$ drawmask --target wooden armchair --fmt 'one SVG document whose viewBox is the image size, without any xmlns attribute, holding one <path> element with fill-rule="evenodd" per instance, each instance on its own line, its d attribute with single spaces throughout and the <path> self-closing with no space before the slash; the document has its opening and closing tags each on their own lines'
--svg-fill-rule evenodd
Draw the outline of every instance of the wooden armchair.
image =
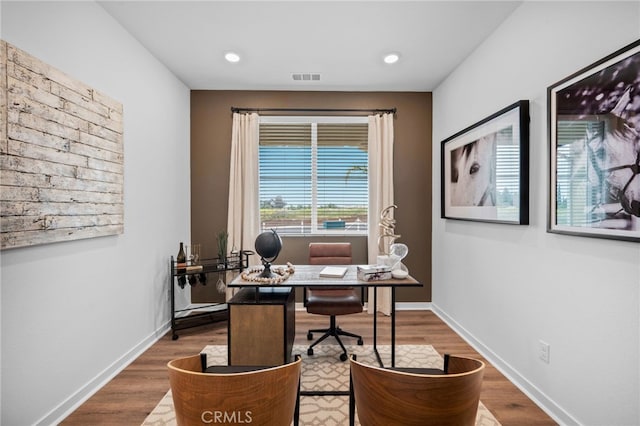
<svg viewBox="0 0 640 426">
<path fill-rule="evenodd" d="M 236 424 L 266 424 L 278 426 L 289 426 L 292 421 L 297 425 L 299 414 L 299 391 L 301 368 L 301 359 L 298 354 L 294 362 L 276 367 L 254 367 L 222 366 L 206 369 L 206 362 L 200 354 L 170 361 L 167 365 L 175 410 L 177 424 L 188 426 L 213 423 Z M 205 371 L 222 371 L 211 373 Z"/>
<path fill-rule="evenodd" d="M 475 425 L 485 365 L 480 360 L 445 355 L 445 366 L 443 370 L 431 369 L 405 369 L 401 368 L 389 369 L 366 365 L 356 361 L 354 355 L 350 360 L 351 375 L 350 394 L 350 424 L 354 425 L 355 409 L 362 426 L 380 425 L 453 426 L 471 426 Z"/>
</svg>

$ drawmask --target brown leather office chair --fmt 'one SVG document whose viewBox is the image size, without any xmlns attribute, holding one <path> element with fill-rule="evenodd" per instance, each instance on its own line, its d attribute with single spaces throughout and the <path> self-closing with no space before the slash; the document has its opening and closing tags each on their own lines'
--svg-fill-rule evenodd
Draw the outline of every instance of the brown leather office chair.
<svg viewBox="0 0 640 426">
<path fill-rule="evenodd" d="M 214 423 L 215 416 L 221 414 L 231 417 L 224 422 L 232 424 L 250 423 L 264 425 L 277 425 L 281 426 L 298 425 L 299 419 L 299 392 L 301 368 L 301 356 L 296 356 L 296 361 L 276 367 L 258 367 L 220 366 L 206 367 L 206 355 L 202 354 L 173 360 L 167 364 L 177 425 L 189 426 L 206 423 Z"/>
<path fill-rule="evenodd" d="M 476 424 L 476 420 L 485 365 L 483 362 L 475 359 L 445 355 L 445 366 L 443 370 L 425 369 L 381 368 L 360 363 L 352 356 L 350 363 L 351 382 L 350 387 L 350 425 L 354 424 L 356 408 L 359 421 L 362 426 L 380 425 L 451 426 L 472 426 Z"/>
<path fill-rule="evenodd" d="M 313 333 L 324 333 L 321 337 L 311 344 L 307 351 L 308 355 L 313 355 L 313 347 L 331 336 L 335 337 L 343 352 L 340 356 L 341 361 L 346 361 L 348 357 L 346 349 L 339 336 L 347 336 L 357 338 L 357 345 L 362 345 L 363 341 L 361 336 L 343 330 L 336 325 L 336 316 L 363 312 L 362 298 L 353 287 L 346 288 L 328 287 L 315 288 L 306 287 L 305 292 L 305 304 L 308 313 L 330 316 L 330 326 L 326 329 L 318 329 L 308 330 L 307 340 L 313 340 Z M 351 243 L 309 243 L 309 265 L 348 265 L 352 263 L 352 256 Z"/>
</svg>

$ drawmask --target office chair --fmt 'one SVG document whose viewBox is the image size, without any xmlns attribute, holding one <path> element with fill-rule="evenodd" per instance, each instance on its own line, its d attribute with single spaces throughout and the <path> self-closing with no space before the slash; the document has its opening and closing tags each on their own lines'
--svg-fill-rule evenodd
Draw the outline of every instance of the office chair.
<svg viewBox="0 0 640 426">
<path fill-rule="evenodd" d="M 329 328 L 308 330 L 307 340 L 313 340 L 313 333 L 324 333 L 321 337 L 311 344 L 307 351 L 307 355 L 313 355 L 313 348 L 330 336 L 335 337 L 343 352 L 340 356 L 340 361 L 346 361 L 348 357 L 346 349 L 339 336 L 347 336 L 357 338 L 357 344 L 362 345 L 363 341 L 361 336 L 343 330 L 336 325 L 336 316 L 363 312 L 362 298 L 353 287 L 330 287 L 314 288 L 306 287 L 304 298 L 307 313 L 330 316 L 330 323 Z M 351 243 L 309 243 L 309 265 L 348 265 L 352 263 L 352 256 Z"/>
<path fill-rule="evenodd" d="M 485 365 L 481 360 L 445 355 L 445 365 L 443 369 L 383 368 L 361 364 L 353 354 L 350 360 L 350 425 L 354 424 L 356 408 L 359 421 L 362 426 L 380 425 L 461 426 L 475 426 Z"/>
<path fill-rule="evenodd" d="M 235 424 L 247 423 L 267 425 L 288 426 L 293 422 L 297 426 L 299 419 L 299 392 L 301 368 L 301 358 L 298 354 L 295 361 L 284 365 L 273 367 L 257 367 L 223 366 L 206 367 L 206 354 L 192 356 L 173 360 L 167 364 L 176 418 L 178 426 L 191 426 L 196 424 L 211 423 L 222 413 L 228 418 L 224 422 Z"/>
</svg>

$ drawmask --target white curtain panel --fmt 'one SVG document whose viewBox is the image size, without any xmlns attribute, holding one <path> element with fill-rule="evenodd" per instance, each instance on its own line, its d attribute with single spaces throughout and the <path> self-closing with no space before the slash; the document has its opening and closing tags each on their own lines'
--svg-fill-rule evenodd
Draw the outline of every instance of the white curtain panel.
<svg viewBox="0 0 640 426">
<path fill-rule="evenodd" d="M 379 253 L 378 245 L 380 213 L 385 208 L 394 204 L 393 179 L 393 144 L 394 140 L 393 121 L 393 114 L 369 116 L 368 129 L 369 171 L 369 211 L 368 260 L 369 264 L 376 264 Z M 369 288 L 368 293 L 368 312 L 373 314 L 373 305 L 374 291 L 377 291 L 377 310 L 389 316 L 391 312 L 391 288 Z"/>
<path fill-rule="evenodd" d="M 247 114 L 234 113 L 233 116 L 230 167 L 228 211 L 228 247 L 253 251 L 255 240 L 259 232 L 259 193 L 259 163 L 259 117 L 257 113 Z M 234 289 L 226 288 L 226 300 L 230 299 L 235 293 Z M 257 263 L 254 256 L 249 256 L 250 263 Z"/>
</svg>

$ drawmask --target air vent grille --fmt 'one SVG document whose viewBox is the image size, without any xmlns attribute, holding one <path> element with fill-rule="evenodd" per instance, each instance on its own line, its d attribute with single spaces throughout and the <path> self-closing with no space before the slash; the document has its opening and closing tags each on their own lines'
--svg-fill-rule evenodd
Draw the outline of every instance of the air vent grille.
<svg viewBox="0 0 640 426">
<path fill-rule="evenodd" d="M 318 73 L 293 73 L 291 78 L 295 81 L 320 81 L 320 74 Z"/>
</svg>

